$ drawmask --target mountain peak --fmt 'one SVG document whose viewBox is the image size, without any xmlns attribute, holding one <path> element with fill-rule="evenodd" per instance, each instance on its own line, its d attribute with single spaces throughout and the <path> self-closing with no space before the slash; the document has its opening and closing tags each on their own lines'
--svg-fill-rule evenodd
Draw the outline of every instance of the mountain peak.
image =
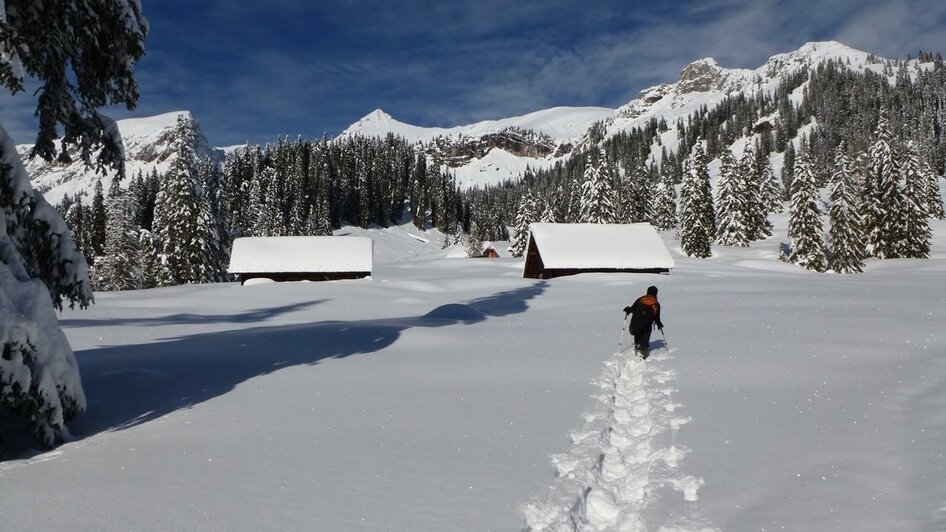
<svg viewBox="0 0 946 532">
<path fill-rule="evenodd" d="M 723 78 L 723 68 L 712 58 L 703 58 L 691 63 L 681 71 L 679 83 L 679 89 L 683 92 L 704 92 L 720 88 L 719 86 Z"/>
</svg>

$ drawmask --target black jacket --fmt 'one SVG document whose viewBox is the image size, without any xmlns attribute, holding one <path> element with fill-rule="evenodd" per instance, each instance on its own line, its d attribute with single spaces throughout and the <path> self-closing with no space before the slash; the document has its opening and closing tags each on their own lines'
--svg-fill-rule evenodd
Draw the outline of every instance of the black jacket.
<svg viewBox="0 0 946 532">
<path fill-rule="evenodd" d="M 663 324 L 660 318 L 660 304 L 658 300 L 656 303 L 656 309 L 652 316 L 646 310 L 648 306 L 641 301 L 648 295 L 639 297 L 631 306 L 623 308 L 626 314 L 632 315 L 630 326 L 630 330 L 632 334 L 639 334 L 644 331 L 652 329 L 655 322 L 659 329 L 663 329 Z M 656 300 L 656 296 L 651 296 Z"/>
</svg>

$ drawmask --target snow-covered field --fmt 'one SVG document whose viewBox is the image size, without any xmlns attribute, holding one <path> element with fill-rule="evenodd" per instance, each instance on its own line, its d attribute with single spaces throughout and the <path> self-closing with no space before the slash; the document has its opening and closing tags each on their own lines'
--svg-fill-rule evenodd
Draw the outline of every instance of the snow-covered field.
<svg viewBox="0 0 946 532">
<path fill-rule="evenodd" d="M 521 260 L 447 259 L 436 235 L 395 229 L 350 232 L 375 237 L 376 266 L 372 280 L 290 284 L 193 286 L 99 295 L 90 311 L 66 311 L 60 318 L 80 364 L 90 409 L 71 424 L 75 439 L 54 451 L 0 461 L 0 531 L 223 530 L 520 530 L 525 527 L 648 530 L 943 530 L 946 524 L 946 223 L 935 224 L 934 260 L 872 262 L 865 274 L 847 277 L 806 272 L 775 260 L 785 221 L 777 218 L 778 236 L 747 249 L 719 249 L 709 261 L 684 258 L 666 234 L 677 268 L 669 275 L 588 274 L 545 281 L 521 279 Z M 655 333 L 653 357 L 642 363 L 621 352 L 622 311 L 652 283 L 660 287 L 667 343 Z"/>
</svg>

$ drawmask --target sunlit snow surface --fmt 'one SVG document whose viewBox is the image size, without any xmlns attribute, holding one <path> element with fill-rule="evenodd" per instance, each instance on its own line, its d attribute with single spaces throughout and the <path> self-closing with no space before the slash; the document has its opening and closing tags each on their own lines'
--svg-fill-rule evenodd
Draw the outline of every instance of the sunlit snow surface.
<svg viewBox="0 0 946 532">
<path fill-rule="evenodd" d="M 946 223 L 937 222 L 934 260 L 872 262 L 861 276 L 809 273 L 775 260 L 781 236 L 744 249 L 718 248 L 708 261 L 683 258 L 671 233 L 663 235 L 677 266 L 670 275 L 589 274 L 546 281 L 521 279 L 521 260 L 448 258 L 441 234 L 400 228 L 343 231 L 375 238 L 375 268 L 371 279 L 318 283 L 192 286 L 98 295 L 91 310 L 63 312 L 61 320 L 80 364 L 90 409 L 71 424 L 75 440 L 49 453 L 24 453 L 0 463 L 0 522 L 2 530 L 520 530 L 528 526 L 588 530 L 936 530 L 946 527 L 946 489 L 944 463 L 946 420 Z M 621 309 L 652 284 L 659 286 L 667 342 L 655 332 L 653 356 L 644 363 L 630 358 Z M 785 217 L 775 217 L 777 235 L 784 235 Z"/>
</svg>

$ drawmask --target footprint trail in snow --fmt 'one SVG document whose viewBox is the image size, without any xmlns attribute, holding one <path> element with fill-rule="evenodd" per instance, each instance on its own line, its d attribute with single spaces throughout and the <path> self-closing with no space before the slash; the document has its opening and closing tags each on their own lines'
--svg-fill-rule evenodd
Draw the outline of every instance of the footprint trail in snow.
<svg viewBox="0 0 946 532">
<path fill-rule="evenodd" d="M 681 406 L 673 401 L 675 372 L 664 367 L 673 354 L 663 349 L 644 362 L 634 355 L 633 349 L 615 353 L 615 358 L 605 363 L 603 375 L 594 382 L 601 390 L 595 408 L 584 414 L 585 424 L 570 434 L 572 445 L 569 451 L 552 457 L 556 477 L 545 500 L 528 503 L 522 508 L 530 531 L 647 531 L 707 531 L 716 529 L 698 515 L 696 506 L 703 479 L 681 474 L 678 466 L 689 450 L 675 444 L 676 431 L 691 419 L 678 413 Z"/>
</svg>

